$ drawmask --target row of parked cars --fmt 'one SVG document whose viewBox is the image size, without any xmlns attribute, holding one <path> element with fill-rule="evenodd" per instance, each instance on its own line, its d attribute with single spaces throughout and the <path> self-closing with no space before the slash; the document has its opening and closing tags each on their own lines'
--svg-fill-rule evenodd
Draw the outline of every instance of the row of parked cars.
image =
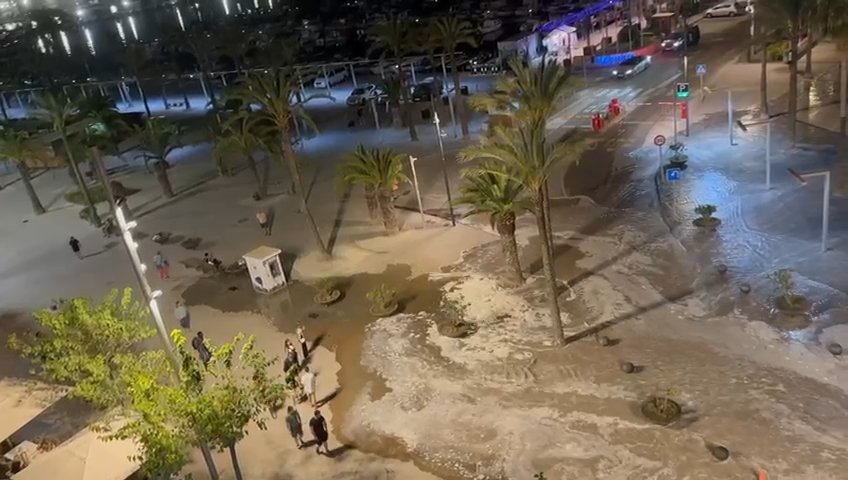
<svg viewBox="0 0 848 480">
<path fill-rule="evenodd" d="M 380 103 L 384 103 L 388 101 L 388 96 L 384 89 L 370 83 L 360 84 L 352 90 L 346 101 L 347 106 L 363 106 L 373 101 Z M 442 97 L 446 93 L 440 79 L 433 77 L 429 77 L 417 83 L 410 88 L 410 98 L 412 102 L 424 102 L 436 98 Z"/>
</svg>

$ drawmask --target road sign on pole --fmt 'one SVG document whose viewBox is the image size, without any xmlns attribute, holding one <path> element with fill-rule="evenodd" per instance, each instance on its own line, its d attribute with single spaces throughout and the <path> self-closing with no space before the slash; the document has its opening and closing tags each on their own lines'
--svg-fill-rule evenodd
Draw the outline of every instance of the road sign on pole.
<svg viewBox="0 0 848 480">
<path fill-rule="evenodd" d="M 665 170 L 666 175 L 666 179 L 668 182 L 680 180 L 682 177 L 682 171 L 680 168 L 672 167 Z"/>
<path fill-rule="evenodd" d="M 705 64 L 698 64 L 696 67 L 696 74 L 700 76 L 706 75 L 707 71 L 707 65 Z"/>
<path fill-rule="evenodd" d="M 656 135 L 653 140 L 654 144 L 658 146 L 663 146 L 666 142 L 666 138 L 665 136 L 660 134 L 661 135 Z"/>
<path fill-rule="evenodd" d="M 681 82 L 676 84 L 676 94 L 677 98 L 687 98 L 689 95 L 689 82 Z"/>
</svg>

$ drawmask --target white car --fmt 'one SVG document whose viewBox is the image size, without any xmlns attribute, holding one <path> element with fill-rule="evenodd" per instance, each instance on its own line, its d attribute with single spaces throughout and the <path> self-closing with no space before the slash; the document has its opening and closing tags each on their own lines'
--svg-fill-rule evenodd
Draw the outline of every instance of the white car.
<svg viewBox="0 0 848 480">
<path fill-rule="evenodd" d="M 731 17 L 736 16 L 740 14 L 739 10 L 734 2 L 730 2 L 726 3 L 721 3 L 709 8 L 705 13 L 705 17 L 709 18 L 718 17 Z"/>
<path fill-rule="evenodd" d="M 651 62 L 651 56 L 634 56 L 624 61 L 618 65 L 612 70 L 612 74 L 614 77 L 622 79 L 631 77 L 647 69 Z"/>
<path fill-rule="evenodd" d="M 378 96 L 378 88 L 372 84 L 361 84 L 352 90 L 346 101 L 347 105 L 352 106 L 361 106 L 372 100 L 376 99 Z"/>
<path fill-rule="evenodd" d="M 325 74 L 319 70 L 313 83 L 314 88 L 319 89 L 325 89 L 342 82 L 347 79 L 348 73 L 346 69 L 327 69 Z"/>
</svg>

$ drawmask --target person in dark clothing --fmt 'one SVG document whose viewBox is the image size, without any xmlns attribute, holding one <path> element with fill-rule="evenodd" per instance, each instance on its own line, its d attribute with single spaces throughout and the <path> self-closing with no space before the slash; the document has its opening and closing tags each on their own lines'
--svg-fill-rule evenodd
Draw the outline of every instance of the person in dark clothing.
<svg viewBox="0 0 848 480">
<path fill-rule="evenodd" d="M 328 442 L 328 431 L 326 421 L 319 410 L 315 410 L 314 415 L 309 422 L 310 429 L 315 439 L 317 446 L 316 453 L 321 454 L 321 446 L 324 445 L 324 454 L 329 454 L 327 442 Z"/>
<path fill-rule="evenodd" d="M 292 406 L 288 406 L 285 420 L 288 430 L 295 441 L 297 448 L 300 449 L 304 446 L 302 424 L 301 418 L 296 409 Z"/>
<path fill-rule="evenodd" d="M 204 336 L 202 332 L 198 331 L 196 335 L 192 340 L 192 346 L 198 353 L 200 359 L 203 363 L 206 367 L 213 356 L 205 342 Z"/>
<path fill-rule="evenodd" d="M 72 236 L 71 236 L 68 243 L 73 252 L 79 259 L 83 259 L 81 252 L 81 246 L 79 240 Z"/>
</svg>

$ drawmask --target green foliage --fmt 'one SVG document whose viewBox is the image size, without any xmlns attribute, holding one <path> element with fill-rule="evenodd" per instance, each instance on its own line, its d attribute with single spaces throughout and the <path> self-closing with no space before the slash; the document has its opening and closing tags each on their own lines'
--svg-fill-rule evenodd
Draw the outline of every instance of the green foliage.
<svg viewBox="0 0 848 480">
<path fill-rule="evenodd" d="M 131 132 L 130 128 L 123 120 L 112 99 L 99 94 L 95 94 L 79 100 L 77 104 L 80 116 L 88 121 L 85 128 L 84 142 L 87 147 L 96 147 L 101 151 L 113 155 L 119 155 L 119 143 Z"/>
<path fill-rule="evenodd" d="M 97 212 L 96 207 L 85 206 L 84 208 L 79 211 L 78 215 L 81 220 L 83 220 L 96 227 L 99 226 L 99 216 L 97 216 Z"/>
<path fill-rule="evenodd" d="M 134 128 L 134 134 L 138 136 L 138 140 L 142 149 L 146 152 L 144 156 L 145 164 L 152 160 L 166 162 L 167 156 L 174 150 L 182 146 L 181 138 L 185 131 L 185 127 L 180 124 L 164 118 L 165 117 L 154 117 L 148 119 L 144 126 L 138 126 Z"/>
<path fill-rule="evenodd" d="M 484 166 L 481 170 L 467 170 L 463 172 L 463 181 L 457 203 L 469 205 L 471 209 L 465 215 L 488 214 L 493 227 L 500 221 L 515 221 L 516 216 L 521 212 L 531 207 L 527 200 L 526 187 L 517 181 L 505 165 L 492 164 Z"/>
<path fill-rule="evenodd" d="M 92 202 L 95 204 L 108 201 L 108 194 L 102 185 L 98 184 L 99 185 L 93 185 L 88 187 Z M 87 204 L 86 200 L 82 192 L 78 188 L 65 193 L 64 198 L 67 202 L 83 206 Z"/>
<path fill-rule="evenodd" d="M 381 149 L 377 148 L 367 149 L 361 143 L 339 168 L 339 175 L 343 182 L 350 184 L 359 184 L 382 191 L 391 190 L 394 186 L 403 181 L 410 181 L 403 171 L 403 162 L 405 155 L 389 149 Z"/>
<path fill-rule="evenodd" d="M 712 216 L 717 210 L 716 206 L 709 204 L 704 204 L 702 205 L 698 205 L 695 209 L 695 213 L 701 216 L 705 220 L 709 220 Z"/>
<path fill-rule="evenodd" d="M 388 308 L 396 302 L 397 295 L 397 291 L 388 287 L 384 284 L 382 284 L 366 294 L 366 298 L 371 301 L 374 307 L 383 310 Z"/>
<path fill-rule="evenodd" d="M 329 295 L 334 291 L 337 290 L 338 284 L 338 279 L 331 277 L 326 277 L 321 279 L 316 282 L 316 287 L 322 294 Z"/>
<path fill-rule="evenodd" d="M 47 381 L 71 384 L 70 394 L 101 408 L 114 406 L 120 403 L 126 392 L 117 380 L 119 373 L 127 361 L 133 358 L 133 352 L 138 344 L 154 334 L 154 330 L 148 324 L 146 308 L 132 299 L 132 290 L 126 289 L 122 292 L 114 290 L 98 304 L 87 298 L 76 298 L 64 303 L 57 312 L 44 310 L 33 313 L 40 327 L 38 332 L 19 336 L 12 334 L 8 340 L 9 348 L 17 352 L 36 366 L 35 373 Z"/>
<path fill-rule="evenodd" d="M 0 158 L 9 160 L 19 165 L 24 163 L 28 160 L 39 157 L 40 149 L 32 140 L 27 132 L 15 130 L 11 128 L 0 126 Z"/>
<path fill-rule="evenodd" d="M 793 276 L 793 270 L 785 268 L 775 271 L 770 277 L 776 284 L 780 293 L 780 295 L 789 306 L 793 306 L 795 302 L 800 300 L 800 296 L 796 295 L 794 290 L 795 286 Z"/>
</svg>

